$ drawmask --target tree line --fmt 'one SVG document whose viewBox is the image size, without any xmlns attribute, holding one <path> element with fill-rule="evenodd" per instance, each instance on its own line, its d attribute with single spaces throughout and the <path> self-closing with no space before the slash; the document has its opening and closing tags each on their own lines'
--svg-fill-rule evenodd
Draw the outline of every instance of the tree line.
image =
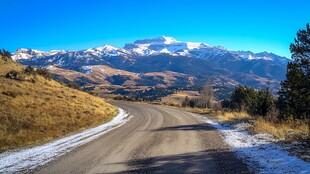
<svg viewBox="0 0 310 174">
<path fill-rule="evenodd" d="M 294 40 L 294 42 L 290 44 L 290 49 L 293 61 L 287 64 L 287 68 L 286 79 L 280 83 L 281 88 L 278 92 L 278 97 L 277 99 L 273 96 L 268 88 L 264 90 L 259 90 L 244 86 L 240 86 L 235 89 L 230 99 L 222 100 L 222 107 L 227 108 L 247 111 L 253 115 L 268 116 L 272 111 L 278 119 L 295 119 L 310 120 L 310 25 L 306 24 L 306 29 L 302 29 L 297 32 L 297 36 Z"/>
<path fill-rule="evenodd" d="M 263 90 L 259 90 L 251 87 L 243 86 L 239 86 L 234 89 L 232 96 L 228 99 L 224 99 L 220 104 L 222 109 L 230 110 L 245 111 L 254 116 L 261 116 L 274 119 L 281 119 L 279 120 L 289 119 L 310 120 L 310 25 L 306 24 L 306 29 L 301 29 L 297 32 L 297 36 L 294 40 L 294 42 L 290 44 L 290 51 L 292 55 L 292 62 L 288 63 L 287 68 L 286 79 L 281 82 L 281 88 L 278 92 L 278 99 L 271 92 L 269 88 Z M 212 92 L 213 90 L 211 84 L 208 83 L 200 93 L 201 97 L 198 99 L 190 99 L 186 97 L 181 106 L 200 107 L 213 109 L 219 106 L 214 97 Z"/>
</svg>

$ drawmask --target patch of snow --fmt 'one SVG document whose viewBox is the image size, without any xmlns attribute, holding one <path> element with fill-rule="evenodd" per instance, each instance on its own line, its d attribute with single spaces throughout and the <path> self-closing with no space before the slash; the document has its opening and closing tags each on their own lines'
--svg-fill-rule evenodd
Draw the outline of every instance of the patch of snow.
<svg viewBox="0 0 310 174">
<path fill-rule="evenodd" d="M 291 156 L 281 147 L 269 141 L 275 140 L 268 134 L 260 134 L 252 135 L 245 131 L 223 126 L 219 123 L 215 122 L 208 118 L 195 114 L 193 114 L 220 131 L 222 134 L 226 143 L 231 146 L 232 150 L 236 152 L 239 157 L 249 164 L 252 169 L 256 172 L 261 173 L 310 173 L 310 163 L 304 161 L 300 159 L 295 156 Z"/>
<path fill-rule="evenodd" d="M 55 70 L 60 70 L 60 69 L 53 65 L 50 65 L 46 67 L 47 69 L 52 71 Z"/>
<path fill-rule="evenodd" d="M 123 75 L 122 70 L 118 70 L 117 68 L 117 71 L 118 75 L 122 75 L 122 73 Z"/>
<path fill-rule="evenodd" d="M 212 47 L 209 45 L 204 43 L 198 42 L 186 42 L 187 48 L 190 50 L 196 49 L 207 48 Z"/>
<path fill-rule="evenodd" d="M 108 132 L 114 129 L 119 127 L 127 122 L 132 116 L 129 116 L 123 109 L 119 109 L 119 114 L 115 117 L 109 122 L 94 128 L 88 129 L 79 133 L 66 137 L 56 140 L 47 144 L 42 145 L 27 149 L 23 149 L 18 151 L 11 151 L 0 154 L 0 173 L 15 173 L 29 171 L 37 167 L 45 164 L 60 156 L 65 154 L 77 147 L 91 141 Z"/>
<path fill-rule="evenodd" d="M 16 60 L 14 61 L 21 59 L 30 59 L 32 56 L 28 54 L 24 53 L 20 53 L 18 54 L 14 54 L 11 56 L 13 60 Z"/>
<path fill-rule="evenodd" d="M 106 70 L 100 66 L 98 66 L 98 70 L 101 72 L 106 72 Z"/>
<path fill-rule="evenodd" d="M 171 44 L 179 42 L 178 41 L 171 37 L 161 36 L 162 37 L 159 37 L 163 39 L 165 44 Z"/>
<path fill-rule="evenodd" d="M 86 74 L 91 74 L 93 72 L 92 69 L 94 66 L 88 65 L 90 66 L 83 66 L 81 67 L 81 71 Z"/>
<path fill-rule="evenodd" d="M 166 49 L 168 48 L 165 48 L 161 50 L 160 53 L 165 53 L 169 54 L 171 52 Z"/>
</svg>

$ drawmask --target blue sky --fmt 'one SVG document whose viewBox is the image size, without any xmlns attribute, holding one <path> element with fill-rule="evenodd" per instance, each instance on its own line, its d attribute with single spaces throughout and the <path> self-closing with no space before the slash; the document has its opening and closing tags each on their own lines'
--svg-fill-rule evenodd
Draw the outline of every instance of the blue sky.
<svg viewBox="0 0 310 174">
<path fill-rule="evenodd" d="M 232 50 L 250 50 L 256 52 L 266 51 L 289 57 L 289 45 L 293 40 L 298 29 L 305 28 L 306 23 L 310 22 L 310 0 L 304 0 L 186 0 L 73 0 L 0 0 L 1 8 L 0 12 L 1 22 L 0 32 L 1 36 L 0 47 L 13 52 L 18 48 L 32 48 L 47 51 L 55 49 L 77 50 L 95 47 L 107 44 L 123 47 L 125 43 L 129 43 L 138 39 L 151 38 L 163 35 L 173 37 L 178 40 L 204 42 L 216 46 L 220 45 Z"/>
</svg>

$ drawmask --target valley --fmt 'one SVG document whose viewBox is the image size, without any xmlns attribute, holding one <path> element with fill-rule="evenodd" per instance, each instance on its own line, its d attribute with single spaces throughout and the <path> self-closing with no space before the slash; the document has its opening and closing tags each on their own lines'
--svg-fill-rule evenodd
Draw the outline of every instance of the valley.
<svg viewBox="0 0 310 174">
<path fill-rule="evenodd" d="M 66 83 L 75 83 L 100 96 L 111 96 L 120 95 L 147 101 L 149 99 L 138 94 L 140 91 L 158 88 L 162 88 L 173 87 L 178 89 L 187 88 L 194 89 L 198 91 L 197 87 L 205 85 L 208 80 L 212 80 L 212 86 L 221 90 L 217 90 L 217 98 L 222 99 L 227 98 L 235 87 L 239 85 L 246 85 L 261 89 L 268 87 L 272 89 L 275 94 L 278 89 L 280 81 L 284 79 L 286 66 L 291 60 L 271 53 L 265 52 L 255 54 L 249 51 L 229 51 L 223 47 L 215 46 L 211 46 L 205 43 L 187 42 L 178 41 L 170 37 L 162 36 L 150 39 L 138 40 L 131 44 L 127 44 L 122 48 L 106 45 L 95 48 L 77 51 L 67 50 L 45 52 L 32 49 L 19 49 L 13 54 L 12 58 L 26 66 L 31 65 L 31 66 L 46 67 L 52 72 L 54 78 Z M 157 100 L 165 96 L 156 97 L 153 96 L 151 100 Z"/>
</svg>

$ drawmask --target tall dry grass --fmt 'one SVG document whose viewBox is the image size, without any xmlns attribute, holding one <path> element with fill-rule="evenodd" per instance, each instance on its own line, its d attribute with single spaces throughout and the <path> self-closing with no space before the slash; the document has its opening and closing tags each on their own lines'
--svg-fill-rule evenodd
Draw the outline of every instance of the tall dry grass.
<svg viewBox="0 0 310 174">
<path fill-rule="evenodd" d="M 102 99 L 77 90 L 66 87 L 53 80 L 48 80 L 41 76 L 37 75 L 26 75 L 26 81 L 18 81 L 5 78 L 4 75 L 12 69 L 20 71 L 24 68 L 15 62 L 5 62 L 0 59 L 0 135 L 0 151 L 46 142 L 73 132 L 78 131 L 104 123 L 112 119 L 117 113 L 117 109 L 106 102 Z"/>
<path fill-rule="evenodd" d="M 248 113 L 244 112 L 217 112 L 217 113 L 212 114 L 217 116 L 216 117 L 219 121 L 223 122 L 234 123 L 242 121 L 247 121 L 251 120 L 252 126 L 249 130 L 253 133 L 268 133 L 274 136 L 275 138 L 283 140 L 287 142 L 300 141 L 304 142 L 308 142 L 309 140 L 309 134 L 310 136 L 308 125 L 306 121 L 294 120 L 289 120 L 283 121 L 267 118 L 269 117 L 263 118 L 265 117 L 251 117 Z"/>
<path fill-rule="evenodd" d="M 220 121 L 234 123 L 232 122 L 236 122 L 248 120 L 252 119 L 250 115 L 248 113 L 244 112 L 235 112 L 231 111 L 233 112 L 216 112 L 216 114 L 215 114 Z"/>
<path fill-rule="evenodd" d="M 277 138 L 288 142 L 299 141 L 308 141 L 309 135 L 309 131 L 307 123 L 302 121 L 290 120 L 274 122 L 269 121 L 261 117 L 259 117 L 254 121 L 253 126 L 253 132 L 256 133 L 267 133 L 271 134 Z"/>
</svg>

